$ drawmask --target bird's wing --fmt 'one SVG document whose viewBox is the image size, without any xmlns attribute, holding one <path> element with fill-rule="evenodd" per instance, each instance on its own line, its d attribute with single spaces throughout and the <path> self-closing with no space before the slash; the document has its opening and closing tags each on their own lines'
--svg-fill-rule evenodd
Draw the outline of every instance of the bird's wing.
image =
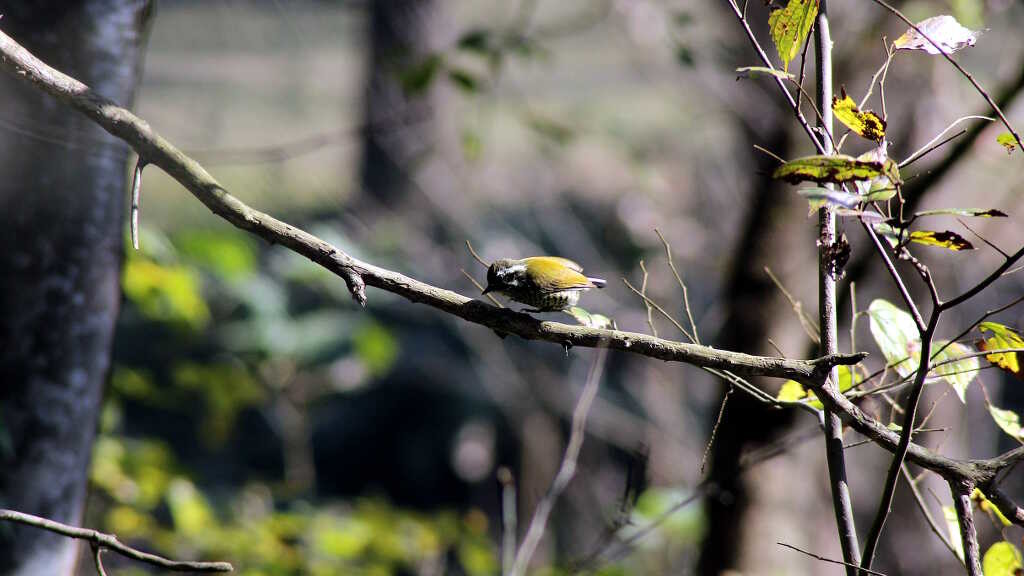
<svg viewBox="0 0 1024 576">
<path fill-rule="evenodd" d="M 539 291 L 546 292 L 555 292 L 564 290 L 591 288 L 596 286 L 576 269 L 581 269 L 578 264 L 567 259 L 555 257 L 533 257 L 525 259 L 530 272 L 529 276 Z"/>
<path fill-rule="evenodd" d="M 581 265 L 569 259 L 555 256 L 536 256 L 524 258 L 528 265 L 532 261 L 545 261 L 556 262 L 577 272 L 582 272 L 583 268 Z"/>
</svg>

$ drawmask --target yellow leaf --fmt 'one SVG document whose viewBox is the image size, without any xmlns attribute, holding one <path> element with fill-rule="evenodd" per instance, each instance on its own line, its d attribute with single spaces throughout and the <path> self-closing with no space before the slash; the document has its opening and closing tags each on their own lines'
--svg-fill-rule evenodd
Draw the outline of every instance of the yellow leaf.
<svg viewBox="0 0 1024 576">
<path fill-rule="evenodd" d="M 784 70 L 788 70 L 788 65 L 800 53 L 801 48 L 809 33 L 818 12 L 819 0 L 789 0 L 785 8 L 773 11 L 770 16 L 769 23 L 772 38 L 782 62 Z"/>
<path fill-rule="evenodd" d="M 885 135 L 886 122 L 872 111 L 860 111 L 853 99 L 846 94 L 844 89 L 841 99 L 833 97 L 832 107 L 836 118 L 855 133 L 870 140 L 881 141 Z"/>
<path fill-rule="evenodd" d="M 982 350 L 990 350 L 1020 348 L 1024 348 L 1024 338 L 1008 327 L 995 322 L 983 322 L 978 326 L 981 332 L 991 331 L 993 336 L 983 341 L 979 346 Z M 1004 352 L 985 355 L 987 360 L 1000 368 L 1013 374 L 1019 378 L 1023 377 L 1019 360 L 1016 352 Z"/>
<path fill-rule="evenodd" d="M 847 155 L 833 155 L 829 156 L 815 155 L 792 160 L 777 168 L 771 176 L 775 179 L 780 179 L 793 184 L 805 181 L 810 181 L 818 183 L 841 183 L 851 181 L 872 179 L 886 174 L 887 170 L 886 163 L 880 162 L 859 160 Z"/>
</svg>

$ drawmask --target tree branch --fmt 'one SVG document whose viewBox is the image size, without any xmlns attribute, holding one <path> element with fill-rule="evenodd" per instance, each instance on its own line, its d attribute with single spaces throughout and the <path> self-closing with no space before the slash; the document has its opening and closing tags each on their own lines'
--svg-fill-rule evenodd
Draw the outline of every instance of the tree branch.
<svg viewBox="0 0 1024 576">
<path fill-rule="evenodd" d="M 982 576 L 980 556 L 980 548 L 973 517 L 971 495 L 975 487 L 974 483 L 962 481 L 951 481 L 949 485 L 952 493 L 955 509 L 958 517 L 963 546 L 965 566 L 968 576 Z"/>
<path fill-rule="evenodd" d="M 843 424 L 835 412 L 827 409 L 824 414 L 825 447 L 833 507 L 844 563 L 848 576 L 857 576 L 856 565 L 860 563 L 860 552 L 847 474 L 843 442 Z M 819 354 L 833 354 L 838 353 L 837 268 L 833 253 L 837 242 L 835 208 L 827 204 L 819 209 L 818 264 Z M 828 15 L 828 2 L 821 0 L 814 27 L 815 55 L 817 65 L 816 94 L 817 106 L 820 110 L 819 128 L 826 135 L 822 140 L 825 154 L 833 154 L 832 80 L 832 45 Z M 838 389 L 838 369 L 832 368 L 826 385 Z"/>
<path fill-rule="evenodd" d="M 838 355 L 813 361 L 754 356 L 662 339 L 632 332 L 589 328 L 539 320 L 529 315 L 493 306 L 356 259 L 322 239 L 252 208 L 230 194 L 197 162 L 187 156 L 158 134 L 144 120 L 94 92 L 78 81 L 46 65 L 0 31 L 0 66 L 88 116 L 107 131 L 130 144 L 144 160 L 161 168 L 186 188 L 212 211 L 237 227 L 295 251 L 343 278 L 356 301 L 365 306 L 367 285 L 393 293 L 415 303 L 422 303 L 477 324 L 532 340 L 542 340 L 570 346 L 595 347 L 601 345 L 664 360 L 689 363 L 699 367 L 725 369 L 741 375 L 778 377 L 803 381 L 815 378 L 835 365 L 858 363 L 866 354 Z"/>
<path fill-rule="evenodd" d="M 853 365 L 863 359 L 866 353 L 829 355 L 812 361 L 750 355 L 668 340 L 633 332 L 589 328 L 536 319 L 529 315 L 496 307 L 359 260 L 315 236 L 254 209 L 229 194 L 205 169 L 156 133 L 145 121 L 92 91 L 87 86 L 41 62 L 4 33 L 0 31 L 0 67 L 86 115 L 104 129 L 128 143 L 147 163 L 157 165 L 190 191 L 213 212 L 238 227 L 274 243 L 279 243 L 342 277 L 356 300 L 364 304 L 366 284 L 480 325 L 531 340 L 542 340 L 565 345 L 589 347 L 604 346 L 653 358 L 731 372 L 743 376 L 763 376 L 795 380 L 813 389 L 826 408 L 840 414 L 848 424 L 887 451 L 895 452 L 900 438 L 832 387 L 824 387 L 825 375 L 836 365 Z M 980 486 L 987 486 L 999 471 L 1024 456 L 1024 447 L 990 460 L 956 460 L 945 457 L 911 442 L 907 449 L 907 460 L 949 479 L 969 480 Z"/>
<path fill-rule="evenodd" d="M 0 514 L 0 521 L 10 521 L 50 531 L 65 536 L 89 542 L 92 546 L 97 567 L 101 571 L 100 551 L 106 549 L 135 560 L 173 571 L 212 572 L 230 572 L 234 569 L 231 564 L 226 562 L 201 562 L 175 561 L 135 549 L 120 542 L 115 535 L 103 533 L 93 530 L 66 525 L 49 519 L 11 510 L 1 509 Z"/>
</svg>

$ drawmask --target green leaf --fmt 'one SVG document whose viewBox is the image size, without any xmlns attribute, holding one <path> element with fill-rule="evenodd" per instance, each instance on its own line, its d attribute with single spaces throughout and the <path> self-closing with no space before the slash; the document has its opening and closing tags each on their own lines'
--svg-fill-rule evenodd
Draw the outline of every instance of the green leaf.
<svg viewBox="0 0 1024 576">
<path fill-rule="evenodd" d="M 990 414 L 998 427 L 1012 437 L 1020 441 L 1024 441 L 1024 435 L 1021 428 L 1019 415 L 1012 411 L 1003 409 L 990 405 L 989 410 Z"/>
<path fill-rule="evenodd" d="M 996 141 L 1006 149 L 1008 156 L 1016 149 L 1017 143 L 1013 134 L 1007 131 L 1002 133 L 997 136 Z"/>
<path fill-rule="evenodd" d="M 979 347 L 983 350 L 996 350 L 1001 349 L 1024 348 L 1024 339 L 1017 332 L 1002 324 L 994 322 L 981 322 L 978 330 L 983 333 L 988 331 L 992 332 L 993 336 L 983 341 Z M 988 361 L 1002 369 L 1022 379 L 1021 365 L 1017 352 L 1005 352 L 985 355 Z"/>
<path fill-rule="evenodd" d="M 920 343 L 919 334 L 915 323 L 911 315 L 883 299 L 875 299 L 868 308 L 871 334 L 879 347 L 888 364 L 895 364 L 895 369 L 901 377 L 906 377 L 916 369 L 920 356 Z"/>
<path fill-rule="evenodd" d="M 153 320 L 187 327 L 196 330 L 205 326 L 210 318 L 210 313 L 201 293 L 201 285 L 199 277 L 192 269 L 182 266 L 163 266 L 147 259 L 134 257 L 127 260 L 122 273 L 122 288 L 127 299 L 133 302 L 144 316 Z"/>
<path fill-rule="evenodd" d="M 601 314 L 592 314 L 582 308 L 574 306 L 565 311 L 566 313 L 573 317 L 582 325 L 593 328 L 604 329 L 614 329 L 615 325 L 613 320 Z"/>
<path fill-rule="evenodd" d="M 833 96 L 832 107 L 835 114 L 835 118 L 855 133 L 869 140 L 880 141 L 885 137 L 886 122 L 872 111 L 860 111 L 853 99 L 842 90 L 842 99 Z"/>
<path fill-rule="evenodd" d="M 353 335 L 353 345 L 356 353 L 373 375 L 378 376 L 382 375 L 389 371 L 398 355 L 399 349 L 398 341 L 383 325 L 370 321 L 362 325 Z"/>
<path fill-rule="evenodd" d="M 921 211 L 914 214 L 917 217 L 940 215 L 950 215 L 970 217 L 1007 217 L 1008 215 L 1000 210 L 996 209 L 960 208 L 947 208 L 945 209 L 938 209 Z"/>
<path fill-rule="evenodd" d="M 530 114 L 526 119 L 526 125 L 535 132 L 559 145 L 565 145 L 572 141 L 575 136 L 573 129 L 569 126 L 556 120 L 536 114 Z"/>
<path fill-rule="evenodd" d="M 995 504 L 988 499 L 980 489 L 975 488 L 971 495 L 971 500 L 984 512 L 1000 524 L 1004 527 L 1009 527 L 1012 523 Z"/>
<path fill-rule="evenodd" d="M 402 71 L 399 76 L 399 79 L 404 92 L 408 95 L 417 95 L 421 94 L 427 90 L 441 68 L 444 62 L 442 56 L 438 54 L 432 54 L 419 62 Z"/>
<path fill-rule="evenodd" d="M 819 0 L 789 0 L 785 8 L 773 11 L 769 18 L 769 25 L 773 41 L 783 65 L 783 70 L 788 70 L 788 65 L 800 53 L 803 43 L 808 36 L 817 14 L 819 6 Z"/>
<path fill-rule="evenodd" d="M 464 70 L 452 68 L 448 70 L 448 76 L 451 82 L 462 91 L 469 93 L 474 93 L 479 91 L 479 83 L 476 77 Z"/>
<path fill-rule="evenodd" d="M 842 183 L 851 181 L 872 179 L 886 174 L 886 167 L 884 162 L 862 161 L 846 155 L 834 155 L 828 156 L 816 155 L 796 159 L 785 163 L 773 172 L 772 177 L 794 184 L 805 181 L 812 181 L 820 184 L 827 183 Z"/>
<path fill-rule="evenodd" d="M 824 408 L 823 404 L 817 398 L 814 392 L 806 389 L 799 383 L 793 380 L 788 380 L 783 384 L 778 393 L 776 399 L 782 402 L 795 402 L 806 401 L 808 405 L 819 410 Z M 850 366 L 838 366 L 838 388 L 840 393 L 844 393 L 861 381 L 860 375 Z"/>
<path fill-rule="evenodd" d="M 692 50 L 689 46 L 680 43 L 676 45 L 675 54 L 677 64 L 685 68 L 692 68 L 694 65 L 694 58 Z"/>
<path fill-rule="evenodd" d="M 465 31 L 460 37 L 457 43 L 459 49 L 480 54 L 488 54 L 490 50 L 490 45 L 491 31 L 483 28 L 476 28 Z"/>
<path fill-rule="evenodd" d="M 899 230 L 885 223 L 878 223 L 874 225 L 875 231 L 884 236 L 893 246 L 901 240 L 917 243 L 924 245 L 944 248 L 955 251 L 968 250 L 974 250 L 974 245 L 957 233 L 950 231 L 937 231 L 921 230 L 900 234 Z"/>
<path fill-rule="evenodd" d="M 776 397 L 777 400 L 783 402 L 796 402 L 805 398 L 809 394 L 800 383 L 793 380 L 787 380 L 780 389 Z"/>
<path fill-rule="evenodd" d="M 772 68 L 760 66 L 737 67 L 738 78 L 749 78 L 753 79 L 763 75 L 768 75 L 785 80 L 795 80 L 795 75 L 784 71 Z"/>
<path fill-rule="evenodd" d="M 959 526 L 959 522 L 954 506 L 942 506 L 943 515 L 946 522 L 949 539 L 953 549 L 959 559 L 963 562 L 964 560 L 963 542 Z"/>
<path fill-rule="evenodd" d="M 887 142 L 883 139 L 878 146 L 856 157 L 860 161 L 877 162 L 883 164 L 883 175 L 864 181 L 855 181 L 856 190 L 864 197 L 865 202 L 883 201 L 891 199 L 897 192 L 898 186 L 902 184 L 898 164 L 887 155 Z"/>
<path fill-rule="evenodd" d="M 920 230 L 918 231 L 912 231 L 909 236 L 909 240 L 912 242 L 930 246 L 940 247 L 955 251 L 968 250 L 973 250 L 974 246 L 970 242 L 960 235 L 951 231 L 938 231 Z"/>
<path fill-rule="evenodd" d="M 478 133 L 469 129 L 464 129 L 461 134 L 461 144 L 464 157 L 469 161 L 476 161 L 481 157 L 483 150 L 483 141 Z"/>
<path fill-rule="evenodd" d="M 798 194 L 808 199 L 813 209 L 819 208 L 822 204 L 826 204 L 848 208 L 854 208 L 865 200 L 861 195 L 830 189 L 819 187 L 812 188 L 804 188 L 796 190 Z"/>
<path fill-rule="evenodd" d="M 1019 549 L 1011 543 L 1005 541 L 1001 541 L 993 544 L 985 553 L 982 560 L 982 568 L 984 576 L 1018 576 L 1024 566 L 1022 562 L 1022 555 Z"/>
<path fill-rule="evenodd" d="M 175 235 L 174 242 L 182 256 L 203 266 L 226 280 L 235 280 L 246 277 L 255 270 L 257 258 L 255 246 L 247 234 L 233 231 L 189 230 Z"/>
<path fill-rule="evenodd" d="M 944 364 L 935 368 L 933 372 L 948 383 L 954 390 L 962 403 L 966 403 L 965 394 L 968 386 L 978 373 L 979 367 L 978 357 L 965 357 L 973 352 L 966 346 L 959 343 L 948 343 L 948 341 L 936 340 L 933 344 L 934 349 L 943 351 L 932 356 L 932 363 L 938 363 L 952 361 L 948 364 Z"/>
<path fill-rule="evenodd" d="M 977 41 L 978 33 L 965 28 L 950 15 L 941 15 L 926 19 L 916 24 L 921 33 L 911 27 L 892 43 L 897 50 L 921 50 L 933 55 L 937 55 L 943 52 L 951 54 L 961 49 L 974 45 Z M 933 41 L 939 48 L 932 44 Z"/>
</svg>

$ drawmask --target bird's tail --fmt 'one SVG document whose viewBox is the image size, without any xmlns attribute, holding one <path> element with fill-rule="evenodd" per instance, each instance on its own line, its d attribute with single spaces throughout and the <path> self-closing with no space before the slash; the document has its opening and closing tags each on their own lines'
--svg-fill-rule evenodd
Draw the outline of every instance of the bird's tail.
<svg viewBox="0 0 1024 576">
<path fill-rule="evenodd" d="M 607 283 L 606 280 L 592 277 L 589 277 L 586 279 L 596 287 L 600 289 L 600 288 L 604 288 Z"/>
</svg>

